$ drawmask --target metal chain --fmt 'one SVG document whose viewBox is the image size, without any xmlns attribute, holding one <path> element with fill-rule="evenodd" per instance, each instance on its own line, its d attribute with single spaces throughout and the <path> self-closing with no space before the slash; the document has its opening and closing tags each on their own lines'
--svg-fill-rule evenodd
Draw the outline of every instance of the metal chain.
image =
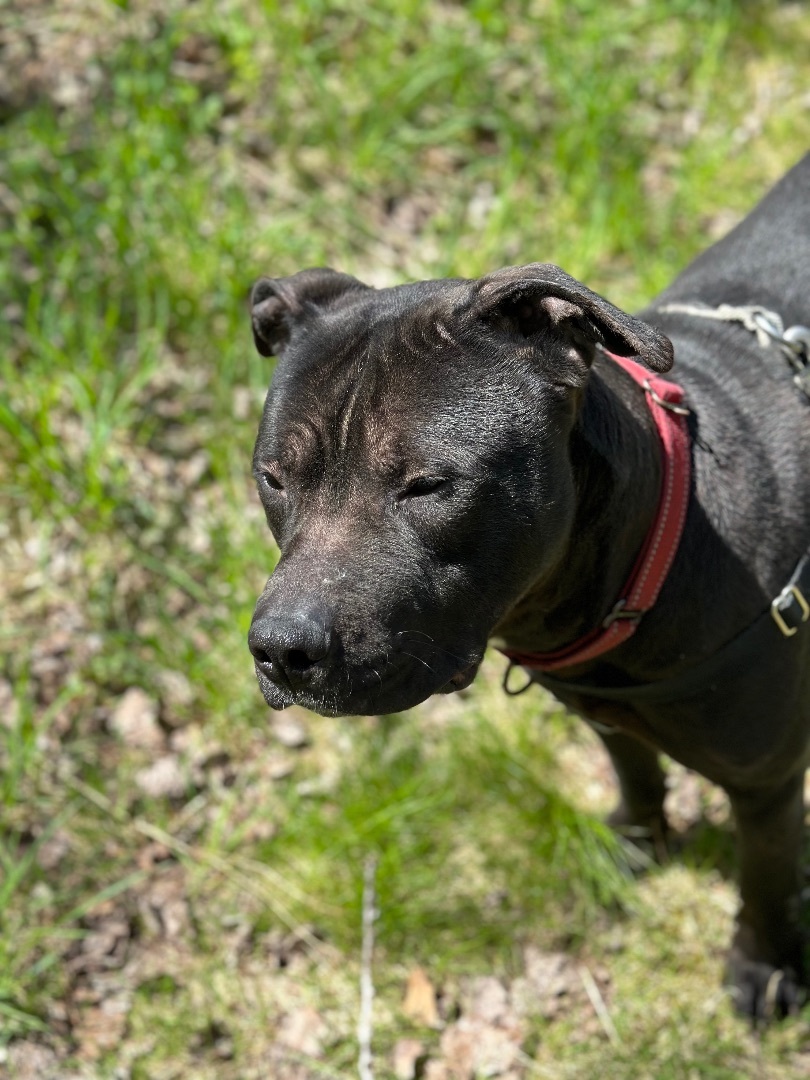
<svg viewBox="0 0 810 1080">
<path fill-rule="evenodd" d="M 656 309 L 662 313 L 680 313 L 716 321 L 737 322 L 756 335 L 760 347 L 766 347 L 772 342 L 778 345 L 793 369 L 795 386 L 810 399 L 810 327 L 798 324 L 786 328 L 779 314 L 759 305 L 739 306 L 723 304 L 714 309 L 699 303 L 670 303 Z"/>
</svg>

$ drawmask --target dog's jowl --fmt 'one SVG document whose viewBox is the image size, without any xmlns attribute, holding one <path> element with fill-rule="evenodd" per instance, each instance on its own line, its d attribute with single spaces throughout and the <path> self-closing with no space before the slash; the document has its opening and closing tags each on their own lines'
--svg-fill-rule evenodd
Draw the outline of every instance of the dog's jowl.
<svg viewBox="0 0 810 1080">
<path fill-rule="evenodd" d="M 260 353 L 279 356 L 256 444 L 254 466 L 261 499 L 282 556 L 256 607 L 249 639 L 262 692 L 273 709 L 295 703 L 329 716 L 400 711 L 471 683 L 488 640 L 598 730 L 613 760 L 622 793 L 613 821 L 664 834 L 662 751 L 724 787 L 733 805 L 739 844 L 741 907 L 727 970 L 739 1009 L 757 1016 L 790 1011 L 799 1001 L 805 974 L 799 908 L 804 775 L 810 738 L 810 155 L 797 165 L 731 234 L 704 253 L 638 316 L 629 316 L 553 265 L 536 263 L 499 270 L 479 280 L 429 281 L 378 290 L 327 268 L 257 282 L 252 295 L 253 330 Z"/>
</svg>

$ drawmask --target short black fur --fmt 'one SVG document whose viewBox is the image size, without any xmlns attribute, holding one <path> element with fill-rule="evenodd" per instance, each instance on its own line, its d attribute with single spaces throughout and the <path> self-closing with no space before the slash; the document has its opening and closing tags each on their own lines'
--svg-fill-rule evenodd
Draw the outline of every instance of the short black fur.
<svg viewBox="0 0 810 1080">
<path fill-rule="evenodd" d="M 556 674 L 554 691 L 568 706 L 601 727 L 623 794 L 613 822 L 665 835 L 661 750 L 724 787 L 732 800 L 739 836 L 742 904 L 728 966 L 737 1006 L 756 1017 L 795 1009 L 806 976 L 798 921 L 804 773 L 810 741 L 810 624 L 788 640 L 775 627 L 772 643 L 732 674 L 673 701 L 607 700 L 577 691 L 577 683 L 619 688 L 675 677 L 718 650 L 764 612 L 810 544 L 810 406 L 796 389 L 779 348 L 763 348 L 744 327 L 661 310 L 670 304 L 764 304 L 789 323 L 810 323 L 810 157 L 806 157 L 730 235 L 703 254 L 637 318 L 625 314 L 557 268 L 546 264 L 510 267 L 476 281 L 434 281 L 378 290 L 327 269 L 256 283 L 251 304 L 258 351 L 281 354 L 256 443 L 253 469 L 282 556 L 257 605 L 249 638 L 262 691 L 274 709 L 295 702 L 328 715 L 401 711 L 435 693 L 456 690 L 472 681 L 489 638 L 523 652 L 551 652 L 598 625 L 612 608 L 655 515 L 661 478 L 660 444 L 642 389 L 599 348 L 638 357 L 656 372 L 673 368 L 691 410 L 693 485 L 683 540 L 658 602 L 629 641 L 597 660 Z"/>
</svg>

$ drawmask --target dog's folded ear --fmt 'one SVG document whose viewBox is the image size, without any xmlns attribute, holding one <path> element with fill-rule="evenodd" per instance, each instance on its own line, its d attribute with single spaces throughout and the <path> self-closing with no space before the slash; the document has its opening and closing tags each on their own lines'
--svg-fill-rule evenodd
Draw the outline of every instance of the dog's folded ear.
<svg viewBox="0 0 810 1080">
<path fill-rule="evenodd" d="M 672 365 L 674 357 L 672 344 L 666 336 L 644 322 L 625 313 L 552 264 L 533 263 L 528 265 L 505 268 L 479 279 L 473 303 L 473 314 L 488 321 L 498 320 L 527 339 L 543 330 L 554 329 L 571 338 L 578 344 L 589 346 L 584 357 L 589 364 L 593 345 L 598 343 L 618 355 L 637 357 L 655 372 L 666 372 Z"/>
<path fill-rule="evenodd" d="M 301 271 L 289 277 L 273 279 L 262 276 L 253 286 L 250 297 L 251 318 L 255 344 L 259 353 L 264 356 L 275 355 L 284 348 L 295 322 L 314 309 L 327 307 L 346 292 L 370 288 L 353 277 L 328 268 L 313 268 Z"/>
</svg>

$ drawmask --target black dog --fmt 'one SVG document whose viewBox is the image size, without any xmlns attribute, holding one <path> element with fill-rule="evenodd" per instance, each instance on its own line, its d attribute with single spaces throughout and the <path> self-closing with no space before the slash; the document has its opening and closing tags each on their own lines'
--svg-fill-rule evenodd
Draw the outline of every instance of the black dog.
<svg viewBox="0 0 810 1080">
<path fill-rule="evenodd" d="M 325 715 L 396 712 L 471 683 L 489 638 L 602 733 L 621 782 L 617 823 L 664 830 L 661 750 L 724 787 L 732 801 L 739 836 L 742 904 L 728 969 L 739 1008 L 758 1017 L 795 1009 L 804 977 L 799 911 L 803 792 L 810 728 L 810 386 L 806 370 L 810 318 L 810 155 L 790 172 L 743 223 L 699 258 L 639 317 L 628 316 L 554 266 L 509 267 L 476 281 L 444 279 L 379 290 L 325 268 L 256 283 L 251 300 L 258 351 L 281 356 L 265 407 L 253 461 L 261 498 L 282 556 L 256 607 L 249 638 L 262 693 L 276 710 L 294 702 Z M 674 345 L 676 388 L 611 354 L 635 357 L 656 373 L 671 368 Z"/>
</svg>

